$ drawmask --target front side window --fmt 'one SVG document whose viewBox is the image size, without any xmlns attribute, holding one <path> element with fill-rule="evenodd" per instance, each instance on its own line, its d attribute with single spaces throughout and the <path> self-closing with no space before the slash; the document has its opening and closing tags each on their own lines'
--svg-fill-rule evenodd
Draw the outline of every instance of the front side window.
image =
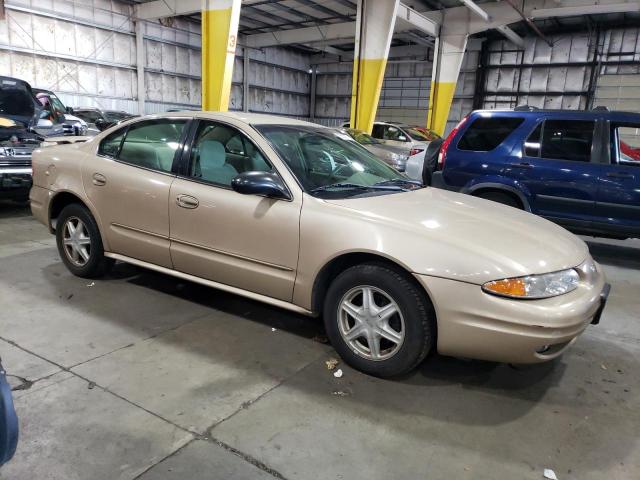
<svg viewBox="0 0 640 480">
<path fill-rule="evenodd" d="M 363 147 L 350 139 L 346 133 L 330 129 L 287 125 L 263 125 L 256 127 L 271 144 L 282 160 L 286 163 L 305 191 L 317 196 L 345 197 L 362 194 L 399 191 L 418 187 L 405 177 L 370 153 Z"/>
<path fill-rule="evenodd" d="M 384 125 L 378 124 L 374 124 L 373 128 L 372 129 L 372 136 L 375 138 L 379 139 L 383 139 L 384 137 L 384 133 L 385 129 Z"/>
<path fill-rule="evenodd" d="M 514 131 L 524 122 L 524 118 L 518 117 L 479 117 L 471 123 L 460 139 L 457 146 L 459 150 L 483 152 L 487 152 L 495 149 Z"/>
<path fill-rule="evenodd" d="M 640 124 L 627 124 L 623 125 L 612 125 L 612 138 L 615 157 L 619 164 L 631 166 L 640 166 Z"/>
<path fill-rule="evenodd" d="M 56 111 L 59 115 L 64 115 L 66 113 L 66 109 L 64 105 L 59 99 L 58 97 L 54 95 L 50 95 L 51 104 L 55 112 Z"/>
<path fill-rule="evenodd" d="M 201 121 L 197 131 L 191 154 L 189 166 L 189 176 L 204 181 L 223 186 L 230 186 L 232 179 L 241 173 L 252 171 L 272 172 L 272 167 L 255 145 L 240 131 L 230 126 L 214 122 Z"/>
<path fill-rule="evenodd" d="M 179 147 L 183 130 L 186 124 L 186 120 L 160 119 L 139 122 L 129 126 L 117 157 L 121 161 L 136 166 L 167 172 L 171 171 L 175 154 Z"/>
<path fill-rule="evenodd" d="M 384 133 L 384 139 L 394 141 L 408 141 L 403 131 L 397 127 L 393 126 L 385 126 Z"/>
</svg>

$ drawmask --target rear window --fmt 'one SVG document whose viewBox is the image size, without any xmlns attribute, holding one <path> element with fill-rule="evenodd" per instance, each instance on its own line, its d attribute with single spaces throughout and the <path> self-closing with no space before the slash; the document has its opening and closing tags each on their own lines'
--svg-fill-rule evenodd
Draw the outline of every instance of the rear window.
<svg viewBox="0 0 640 480">
<path fill-rule="evenodd" d="M 509 135 L 523 123 L 524 118 L 514 117 L 495 117 L 485 118 L 481 117 L 476 119 L 467 129 L 458 143 L 457 148 L 460 150 L 475 151 L 479 151 L 483 152 L 492 150 L 499 146 Z"/>
</svg>

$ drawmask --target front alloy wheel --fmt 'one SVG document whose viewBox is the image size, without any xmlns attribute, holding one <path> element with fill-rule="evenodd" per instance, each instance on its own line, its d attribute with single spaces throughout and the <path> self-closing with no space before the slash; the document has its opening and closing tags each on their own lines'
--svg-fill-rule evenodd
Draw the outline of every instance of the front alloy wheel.
<svg viewBox="0 0 640 480">
<path fill-rule="evenodd" d="M 338 325 L 341 336 L 354 352 L 369 360 L 376 361 L 386 360 L 396 354 L 403 344 L 405 332 L 404 319 L 397 304 L 387 293 L 380 289 L 372 286 L 358 286 L 350 290 L 345 294 L 340 303 L 338 315 Z"/>
<path fill-rule="evenodd" d="M 396 376 L 412 370 L 424 359 L 435 343 L 436 327 L 434 309 L 426 293 L 408 273 L 397 267 L 383 263 L 372 262 L 353 266 L 340 273 L 330 285 L 325 298 L 323 314 L 327 334 L 333 346 L 346 363 L 363 372 L 382 377 Z"/>
</svg>

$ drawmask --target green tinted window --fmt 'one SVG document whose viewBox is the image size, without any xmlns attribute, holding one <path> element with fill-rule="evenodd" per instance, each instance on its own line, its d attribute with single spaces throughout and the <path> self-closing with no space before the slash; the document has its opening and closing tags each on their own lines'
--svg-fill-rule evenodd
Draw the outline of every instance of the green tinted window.
<svg viewBox="0 0 640 480">
<path fill-rule="evenodd" d="M 137 166 L 167 172 L 171 171 L 175 154 L 180 145 L 180 139 L 187 120 L 162 119 L 139 122 L 130 126 L 127 132 L 118 157 L 119 160 Z"/>
</svg>

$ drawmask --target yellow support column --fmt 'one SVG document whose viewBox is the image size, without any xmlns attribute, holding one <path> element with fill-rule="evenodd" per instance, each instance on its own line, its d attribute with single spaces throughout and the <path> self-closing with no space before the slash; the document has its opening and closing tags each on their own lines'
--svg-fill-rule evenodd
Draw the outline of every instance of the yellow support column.
<svg viewBox="0 0 640 480">
<path fill-rule="evenodd" d="M 241 3 L 241 0 L 203 0 L 202 25 L 202 109 L 206 111 L 227 111 L 231 89 Z"/>
<path fill-rule="evenodd" d="M 440 135 L 444 134 L 464 54 L 466 48 L 467 34 L 443 34 L 436 41 L 434 56 L 427 123 L 427 128 L 431 129 Z"/>
<path fill-rule="evenodd" d="M 376 114 L 381 90 L 391 41 L 393 34 L 399 0 L 358 0 L 355 47 L 353 70 L 353 81 L 351 101 L 351 114 L 350 123 L 351 127 L 371 133 Z"/>
</svg>

